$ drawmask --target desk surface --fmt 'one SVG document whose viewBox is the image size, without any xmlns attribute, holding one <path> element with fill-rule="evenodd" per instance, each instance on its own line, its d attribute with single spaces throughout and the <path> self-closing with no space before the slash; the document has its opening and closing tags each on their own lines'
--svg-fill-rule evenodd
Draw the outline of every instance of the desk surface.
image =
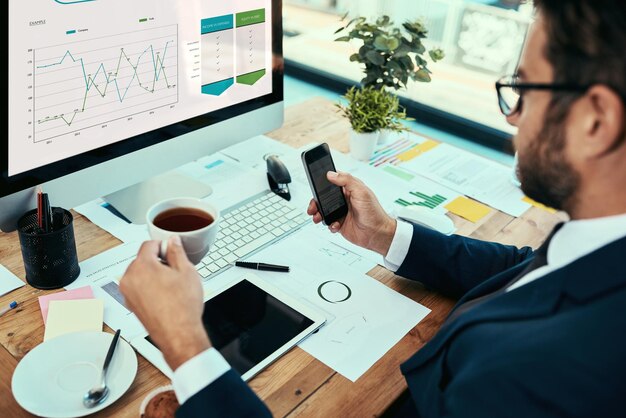
<svg viewBox="0 0 626 418">
<path fill-rule="evenodd" d="M 451 299 L 425 289 L 417 283 L 399 277 L 378 265 L 368 273 L 389 287 L 430 308 L 432 312 L 414 328 L 364 375 L 354 384 L 297 347 L 250 381 L 250 386 L 268 405 L 275 416 L 378 416 L 407 388 L 398 366 L 423 346 L 435 334 L 454 303 Z M 0 307 L 15 299 L 20 303 L 19 307 L 0 318 L 0 408 L 4 416 L 18 417 L 31 416 L 19 407 L 10 393 L 11 377 L 18 361 L 43 340 L 44 328 L 37 297 L 57 291 L 41 291 L 27 285 L 0 298 Z M 273 138 L 297 147 L 316 141 L 326 141 L 333 148 L 343 152 L 348 152 L 348 122 L 338 115 L 332 103 L 327 100 L 315 98 L 287 109 L 284 127 L 269 134 Z M 555 215 L 537 208 L 531 208 L 522 217 L 516 218 L 495 210 L 476 224 L 452 215 L 459 234 L 513 245 L 538 247 L 556 223 L 564 219 L 559 213 Z M 93 416 L 137 417 L 141 401 L 152 389 L 169 383 L 168 379 L 139 354 L 139 366 L 138 373 L 129 391 L 111 407 Z M 120 244 L 118 240 L 74 211 L 78 256 L 81 261 Z M 17 233 L 0 234 L 0 263 L 24 280 L 25 276 Z M 105 330 L 112 332 L 106 325 Z"/>
</svg>

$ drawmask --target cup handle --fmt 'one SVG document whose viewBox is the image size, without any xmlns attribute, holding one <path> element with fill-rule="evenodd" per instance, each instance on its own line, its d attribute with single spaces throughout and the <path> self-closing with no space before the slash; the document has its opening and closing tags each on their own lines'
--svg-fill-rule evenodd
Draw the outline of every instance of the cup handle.
<svg viewBox="0 0 626 418">
<path fill-rule="evenodd" d="M 166 240 L 161 240 L 159 247 L 159 252 L 158 257 L 164 261 L 165 261 L 168 259 L 166 258 L 168 246 L 168 241 Z"/>
</svg>

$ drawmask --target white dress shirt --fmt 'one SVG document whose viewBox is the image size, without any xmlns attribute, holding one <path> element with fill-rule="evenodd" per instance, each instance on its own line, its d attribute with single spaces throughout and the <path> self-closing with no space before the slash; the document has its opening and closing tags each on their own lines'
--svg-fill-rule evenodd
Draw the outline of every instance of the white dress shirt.
<svg viewBox="0 0 626 418">
<path fill-rule="evenodd" d="M 570 263 L 614 241 L 626 236 L 626 214 L 585 220 L 571 221 L 562 226 L 555 234 L 548 248 L 547 257 L 547 265 L 532 271 L 508 288 L 507 291 L 512 291 Z M 230 367 L 218 351 L 212 348 L 199 354 L 182 365 L 173 374 L 173 384 L 178 400 L 181 405 L 187 400 L 230 370 Z M 397 271 L 408 253 L 413 233 L 412 225 L 402 221 L 398 221 L 395 233 L 388 253 L 384 260 L 386 267 L 393 272 Z"/>
</svg>

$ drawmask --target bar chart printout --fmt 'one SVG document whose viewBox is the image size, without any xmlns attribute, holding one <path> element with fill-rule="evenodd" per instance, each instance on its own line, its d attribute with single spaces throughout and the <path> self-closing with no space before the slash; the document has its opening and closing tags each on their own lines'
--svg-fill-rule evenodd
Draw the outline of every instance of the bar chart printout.
<svg viewBox="0 0 626 418">
<path fill-rule="evenodd" d="M 447 200 L 447 198 L 438 194 L 430 196 L 420 192 L 414 191 L 416 192 L 410 192 L 410 195 L 416 199 L 411 201 L 404 199 L 400 198 L 395 201 L 398 205 L 407 207 L 408 206 L 420 206 L 425 207 L 431 209 L 435 209 Z"/>
<path fill-rule="evenodd" d="M 218 96 L 225 92 L 228 88 L 234 84 L 234 37 L 233 14 L 204 19 L 201 21 L 202 69 L 202 93 L 210 95 Z"/>
<path fill-rule="evenodd" d="M 236 50 L 237 60 L 237 84 L 253 85 L 266 75 L 265 54 L 266 31 L 265 18 L 265 9 L 257 9 L 236 14 L 237 40 L 237 46 Z"/>
</svg>

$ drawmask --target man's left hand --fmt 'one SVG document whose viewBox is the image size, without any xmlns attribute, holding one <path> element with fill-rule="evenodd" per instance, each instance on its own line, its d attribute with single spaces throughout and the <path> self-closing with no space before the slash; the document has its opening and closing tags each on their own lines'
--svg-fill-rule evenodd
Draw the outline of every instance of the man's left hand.
<svg viewBox="0 0 626 418">
<path fill-rule="evenodd" d="M 175 370 L 185 362 L 211 346 L 202 322 L 203 304 L 203 293 L 200 278 L 195 268 L 188 259 L 178 237 L 173 237 L 169 240 L 166 258 L 168 265 L 163 264 L 158 257 L 159 241 L 148 241 L 142 244 L 136 260 L 131 263 L 120 282 L 120 290 L 125 299 L 127 308 L 134 312 L 149 333 L 151 338 L 160 349 L 171 369 Z"/>
</svg>

